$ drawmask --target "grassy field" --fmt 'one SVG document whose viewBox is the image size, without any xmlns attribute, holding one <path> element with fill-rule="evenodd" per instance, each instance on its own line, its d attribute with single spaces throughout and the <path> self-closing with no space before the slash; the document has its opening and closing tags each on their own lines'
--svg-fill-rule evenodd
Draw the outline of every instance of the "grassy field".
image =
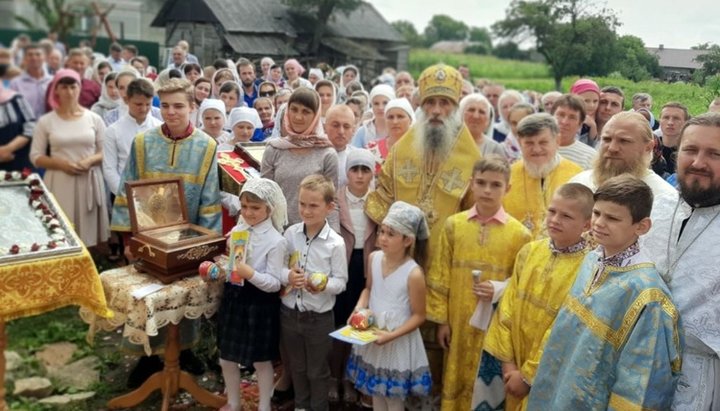
<svg viewBox="0 0 720 411">
<path fill-rule="evenodd" d="M 467 64 L 474 79 L 487 79 L 504 84 L 508 88 L 546 92 L 554 89 L 554 82 L 550 76 L 549 68 L 544 64 L 519 61 L 498 59 L 494 57 L 465 54 L 457 54 L 433 52 L 425 49 L 413 49 L 410 54 L 409 64 L 410 70 L 416 78 L 424 67 L 440 62 L 455 66 L 462 64 Z M 633 94 L 640 92 L 646 92 L 654 96 L 653 112 L 657 117 L 662 104 L 671 101 L 676 101 L 686 105 L 692 115 L 704 113 L 711 99 L 711 94 L 708 90 L 692 84 L 666 83 L 655 81 L 634 82 L 623 78 L 600 77 L 593 79 L 602 87 L 610 85 L 620 87 L 626 95 L 626 109 L 631 107 L 630 100 Z M 568 77 L 563 80 L 561 91 L 568 92 L 572 83 L 579 77 Z"/>
</svg>

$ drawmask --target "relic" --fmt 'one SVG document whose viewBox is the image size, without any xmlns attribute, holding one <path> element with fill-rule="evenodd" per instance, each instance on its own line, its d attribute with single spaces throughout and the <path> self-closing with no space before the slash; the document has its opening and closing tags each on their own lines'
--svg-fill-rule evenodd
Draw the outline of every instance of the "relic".
<svg viewBox="0 0 720 411">
<path fill-rule="evenodd" d="M 217 161 L 219 170 L 220 188 L 223 191 L 237 196 L 247 178 L 260 177 L 260 171 L 262 158 L 265 148 L 265 143 L 238 143 L 232 151 L 218 151 L 217 156 Z"/>
<path fill-rule="evenodd" d="M 42 258 L 54 257 L 62 254 L 82 252 L 82 244 L 56 202 L 38 175 L 26 170 L 8 172 L 0 170 L 0 265 L 12 262 L 30 261 Z"/>
<path fill-rule="evenodd" d="M 136 269 L 154 276 L 165 284 L 198 273 L 198 267 L 201 262 L 224 252 L 225 240 L 222 235 L 204 227 L 189 223 L 188 214 L 182 181 L 178 178 L 152 179 L 126 182 L 126 188 L 131 226 L 133 234 L 130 243 L 131 252 L 139 259 L 135 264 Z"/>
</svg>

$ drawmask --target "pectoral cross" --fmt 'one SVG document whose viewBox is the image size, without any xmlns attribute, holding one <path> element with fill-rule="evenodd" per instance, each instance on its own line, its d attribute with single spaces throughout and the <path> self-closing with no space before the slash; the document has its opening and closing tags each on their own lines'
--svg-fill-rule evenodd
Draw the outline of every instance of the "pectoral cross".
<svg viewBox="0 0 720 411">
<path fill-rule="evenodd" d="M 440 180 L 442 181 L 443 185 L 443 189 L 448 192 L 451 192 L 456 189 L 461 189 L 465 187 L 465 183 L 462 178 L 462 171 L 456 167 L 451 170 L 443 172 L 440 176 Z"/>
<path fill-rule="evenodd" d="M 405 160 L 399 171 L 397 175 L 403 178 L 406 183 L 412 183 L 419 174 L 417 169 L 411 160 Z"/>
</svg>

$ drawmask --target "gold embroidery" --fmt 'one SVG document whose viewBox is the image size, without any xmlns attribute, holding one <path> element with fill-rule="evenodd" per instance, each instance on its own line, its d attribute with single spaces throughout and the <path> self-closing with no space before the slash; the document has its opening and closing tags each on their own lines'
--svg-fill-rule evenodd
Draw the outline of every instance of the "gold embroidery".
<svg viewBox="0 0 720 411">
<path fill-rule="evenodd" d="M 630 306 L 626 312 L 619 329 L 615 331 L 592 313 L 589 309 L 580 303 L 576 298 L 570 297 L 566 300 L 566 306 L 572 312 L 597 336 L 611 343 L 616 350 L 619 350 L 625 342 L 645 306 L 652 302 L 656 302 L 660 303 L 662 310 L 673 319 L 673 342 L 679 350 L 679 336 L 677 324 L 678 318 L 678 313 L 672 302 L 662 290 L 655 288 L 651 288 L 643 291 Z"/>
<path fill-rule="evenodd" d="M 144 174 L 145 170 L 145 153 L 144 142 L 145 134 L 141 132 L 135 139 L 136 157 L 137 177 L 141 179 Z"/>
<path fill-rule="evenodd" d="M 152 172 L 145 172 L 141 175 L 141 179 L 160 178 L 180 178 L 186 183 L 194 184 L 199 185 L 203 185 L 205 181 L 206 174 L 199 173 L 199 174 L 182 173 L 172 172 L 168 172 L 154 171 Z"/>
<path fill-rule="evenodd" d="M 403 178 L 407 184 L 412 183 L 419 174 L 417 169 L 411 160 L 405 160 L 405 161 L 398 172 L 397 175 Z"/>
<path fill-rule="evenodd" d="M 608 342 L 618 349 L 615 339 L 614 332 L 611 328 L 598 318 L 575 298 L 573 297 L 568 297 L 566 301 L 566 308 L 574 314 L 598 337 Z"/>
<path fill-rule="evenodd" d="M 608 406 L 609 409 L 612 409 L 624 411 L 640 410 L 642 411 L 651 409 L 642 407 L 642 405 L 633 402 L 626 398 L 615 393 L 611 393 Z"/>
<path fill-rule="evenodd" d="M 455 167 L 451 170 L 446 170 L 440 175 L 440 179 L 443 184 L 443 189 L 447 192 L 451 192 L 457 189 L 463 189 L 465 186 L 465 182 L 462 178 L 462 172 L 459 168 Z"/>
<path fill-rule="evenodd" d="M 124 196 L 123 196 L 120 195 L 115 197 L 114 204 L 116 206 L 126 206 L 128 205 L 127 200 L 128 199 Z"/>
<path fill-rule="evenodd" d="M 214 205 L 202 207 L 201 207 L 199 211 L 199 214 L 204 215 L 209 215 L 219 213 L 222 211 L 221 205 Z"/>
</svg>

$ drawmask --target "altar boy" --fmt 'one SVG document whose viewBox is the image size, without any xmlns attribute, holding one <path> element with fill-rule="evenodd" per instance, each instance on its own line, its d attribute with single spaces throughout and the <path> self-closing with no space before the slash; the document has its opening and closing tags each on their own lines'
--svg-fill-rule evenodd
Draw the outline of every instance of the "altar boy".
<svg viewBox="0 0 720 411">
<path fill-rule="evenodd" d="M 528 401 L 528 409 L 568 410 L 573 409 L 670 409 L 681 366 L 682 338 L 679 327 L 679 315 L 668 289 L 651 261 L 638 244 L 639 236 L 647 233 L 651 226 L 650 216 L 653 200 L 652 190 L 641 180 L 625 174 L 606 181 L 595 193 L 592 220 L 592 234 L 599 247 L 587 256 L 580 268 L 576 280 L 557 317 L 545 347 Z"/>
<path fill-rule="evenodd" d="M 181 177 L 183 184 L 189 222 L 221 233 L 221 210 L 216 159 L 216 141 L 201 131 L 194 128 L 190 121 L 190 113 L 195 102 L 190 83 L 181 79 L 172 79 L 157 91 L 160 101 L 163 124 L 138 135 L 133 141 L 113 206 L 111 230 L 126 232 L 131 231 L 125 186 L 125 182 L 154 178 L 166 178 Z M 202 374 L 204 367 L 188 348 L 198 339 L 199 322 L 186 320 L 181 323 L 180 331 L 182 351 L 180 357 L 180 368 L 195 374 Z M 128 378 L 128 387 L 135 388 L 153 373 L 162 369 L 162 363 L 157 355 L 142 357 Z M 154 352 L 165 342 L 165 334 L 161 328 L 159 335 L 151 338 L 150 342 Z M 135 351 L 141 351 L 137 348 L 123 341 L 123 347 Z M 133 258 L 127 245 L 125 253 L 129 260 Z"/>
</svg>

